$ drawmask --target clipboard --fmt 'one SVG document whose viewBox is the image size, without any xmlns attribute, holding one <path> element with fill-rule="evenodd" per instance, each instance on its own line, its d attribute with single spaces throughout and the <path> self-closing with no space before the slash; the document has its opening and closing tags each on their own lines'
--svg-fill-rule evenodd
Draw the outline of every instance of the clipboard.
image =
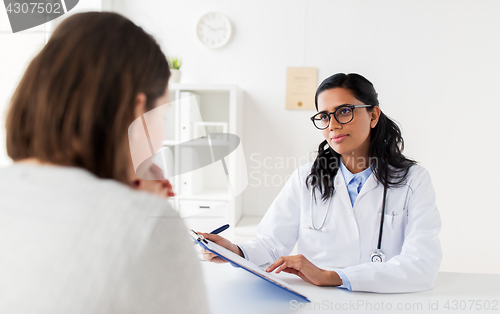
<svg viewBox="0 0 500 314">
<path fill-rule="evenodd" d="M 220 257 L 229 262 L 234 266 L 242 268 L 249 272 L 294 295 L 310 303 L 310 301 L 307 297 L 291 288 L 288 284 L 281 280 L 276 278 L 271 277 L 269 274 L 256 265 L 231 251 L 205 238 L 201 235 L 197 234 L 195 231 L 191 230 L 190 234 L 193 239 L 201 246 L 205 249 L 215 254 Z"/>
</svg>

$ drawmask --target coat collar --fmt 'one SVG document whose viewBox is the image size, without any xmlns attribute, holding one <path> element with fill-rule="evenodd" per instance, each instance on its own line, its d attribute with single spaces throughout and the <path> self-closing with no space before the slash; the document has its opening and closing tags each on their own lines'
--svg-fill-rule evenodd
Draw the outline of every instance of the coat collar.
<svg viewBox="0 0 500 314">
<path fill-rule="evenodd" d="M 352 208 L 352 206 L 347 188 L 341 169 L 339 168 L 335 176 L 334 182 L 335 190 L 337 194 L 342 200 L 347 208 Z M 382 186 L 378 181 L 375 176 L 373 172 L 372 172 L 366 181 L 361 190 L 358 196 L 358 199 L 367 193 L 375 188 L 379 185 Z"/>
<path fill-rule="evenodd" d="M 346 185 L 348 185 L 353 178 L 356 177 L 360 177 L 364 186 L 364 184 L 373 171 L 373 165 L 361 172 L 355 174 L 351 173 L 349 169 L 345 166 L 341 159 L 340 160 L 340 164 L 339 168 L 344 178 Z"/>
<path fill-rule="evenodd" d="M 358 198 L 362 197 L 362 196 L 375 188 L 380 185 L 380 186 L 384 186 L 381 184 L 380 184 L 375 176 L 376 175 L 372 172 L 366 181 L 359 193 Z"/>
</svg>

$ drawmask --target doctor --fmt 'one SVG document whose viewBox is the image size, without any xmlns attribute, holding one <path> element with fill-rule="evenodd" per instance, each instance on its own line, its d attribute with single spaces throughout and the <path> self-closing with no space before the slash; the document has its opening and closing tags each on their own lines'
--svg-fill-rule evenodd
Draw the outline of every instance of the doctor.
<svg viewBox="0 0 500 314">
<path fill-rule="evenodd" d="M 266 271 L 293 273 L 311 284 L 323 286 L 338 286 L 354 291 L 389 293 L 421 291 L 432 288 L 439 269 L 442 256 L 438 235 L 441 228 L 441 221 L 435 202 L 435 194 L 428 171 L 403 155 L 403 140 L 399 127 L 380 110 L 377 94 L 372 84 L 361 75 L 338 73 L 324 80 L 318 88 L 315 97 L 317 113 L 310 119 L 326 139 L 319 145 L 317 159 L 296 169 L 259 224 L 256 238 L 246 243 L 236 245 L 221 236 L 201 233 L 207 238 L 227 248 L 258 265 L 271 264 Z M 202 250 L 204 258 L 213 262 L 225 262 L 212 253 Z M 298 254 L 289 256 L 296 243 Z"/>
</svg>

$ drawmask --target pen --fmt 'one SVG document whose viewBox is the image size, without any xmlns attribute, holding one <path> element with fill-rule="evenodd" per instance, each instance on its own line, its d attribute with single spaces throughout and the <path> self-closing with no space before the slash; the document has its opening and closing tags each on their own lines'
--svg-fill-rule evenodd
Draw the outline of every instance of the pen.
<svg viewBox="0 0 500 314">
<path fill-rule="evenodd" d="M 231 226 L 228 224 L 226 224 L 216 229 L 209 233 L 212 234 L 216 234 L 220 233 L 225 230 L 229 228 Z M 192 234 L 196 237 L 199 235 L 193 230 L 191 230 Z M 195 244 L 197 244 L 197 241 L 195 240 L 192 242 Z"/>
<path fill-rule="evenodd" d="M 230 225 L 228 224 L 226 224 L 216 229 L 209 233 L 212 234 L 218 234 L 225 230 L 229 228 Z"/>
</svg>

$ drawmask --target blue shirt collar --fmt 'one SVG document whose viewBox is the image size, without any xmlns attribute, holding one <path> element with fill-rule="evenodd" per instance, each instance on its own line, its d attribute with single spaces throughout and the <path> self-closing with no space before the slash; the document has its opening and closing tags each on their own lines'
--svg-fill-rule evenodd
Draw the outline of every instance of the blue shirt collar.
<svg viewBox="0 0 500 314">
<path fill-rule="evenodd" d="M 372 165 L 363 171 L 355 174 L 351 173 L 343 163 L 341 158 L 339 158 L 341 162 L 340 164 L 340 168 L 344 178 L 346 186 L 349 185 L 349 184 L 354 177 L 360 177 L 362 185 L 364 185 L 364 184 L 368 178 L 372 173 L 372 169 L 373 165 Z"/>
</svg>

